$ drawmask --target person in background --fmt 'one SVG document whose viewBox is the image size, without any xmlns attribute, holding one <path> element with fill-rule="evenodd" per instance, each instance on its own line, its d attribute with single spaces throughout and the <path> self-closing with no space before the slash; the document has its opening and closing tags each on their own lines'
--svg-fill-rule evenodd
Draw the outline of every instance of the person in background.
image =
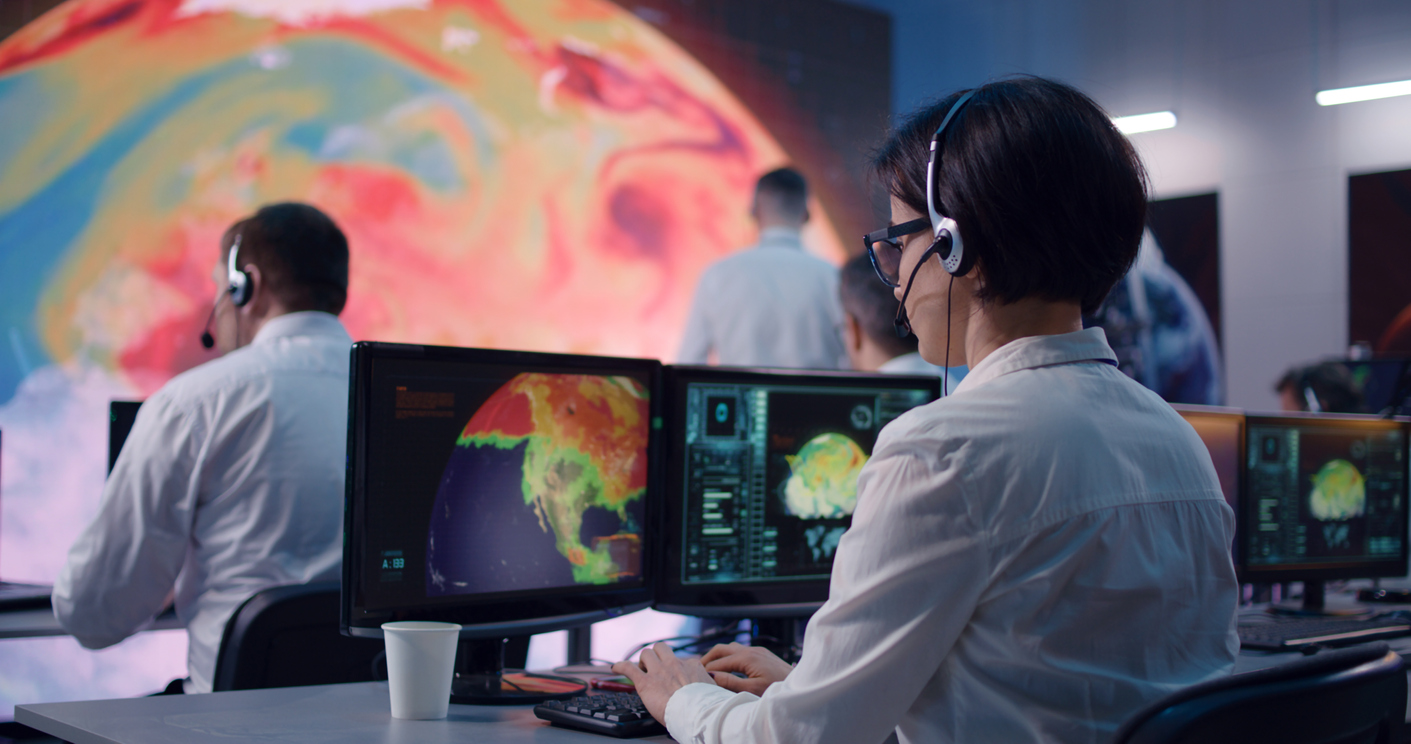
<svg viewBox="0 0 1411 744">
<path fill-rule="evenodd" d="M 707 267 L 697 286 L 678 359 L 683 364 L 704 364 L 712 360 L 720 365 L 836 369 L 846 362 L 839 330 L 843 319 L 837 301 L 838 270 L 834 266 L 803 251 L 801 229 L 809 218 L 807 185 L 801 174 L 791 168 L 781 168 L 762 175 L 757 184 L 751 212 L 760 229 L 757 245 L 724 258 Z"/>
<path fill-rule="evenodd" d="M 904 338 L 898 337 L 894 325 L 899 303 L 890 289 L 878 281 L 868 255 L 863 253 L 847 261 L 840 271 L 839 297 L 844 316 L 843 331 L 844 344 L 852 369 L 860 371 L 943 376 L 950 393 L 968 371 L 964 366 L 952 367 L 947 375 L 945 368 L 925 362 L 918 350 L 918 340 L 912 333 Z"/>
<path fill-rule="evenodd" d="M 1325 362 L 1302 366 L 1295 366 L 1286 371 L 1273 388 L 1280 394 L 1281 409 L 1287 411 L 1305 411 L 1317 413 L 1367 413 L 1363 395 L 1358 389 L 1348 368 L 1343 364 L 1336 362 Z"/>
<path fill-rule="evenodd" d="M 104 489 L 98 513 L 73 545 L 53 591 L 53 608 L 60 625 L 89 649 L 108 647 L 137 632 L 170 603 L 189 632 L 188 680 L 174 682 L 168 692 L 210 692 L 222 632 L 233 611 L 252 594 L 272 586 L 335 579 L 340 574 L 348 391 L 351 338 L 338 319 L 347 299 L 350 253 L 345 235 L 329 217 L 305 203 L 267 205 L 225 231 L 213 276 L 220 288 L 202 344 L 217 347 L 224 355 L 174 377 L 144 403 Z"/>
<path fill-rule="evenodd" d="M 902 302 L 926 361 L 969 364 L 969 373 L 953 394 L 912 410 L 886 424 L 858 478 L 856 509 L 835 554 L 827 601 L 809 621 L 801 660 L 793 668 L 765 650 L 736 644 L 715 647 L 700 660 L 677 658 L 664 643 L 612 668 L 631 678 L 646 707 L 680 743 L 881 742 L 893 735 L 902 743 L 1108 742 L 1122 722 L 1146 704 L 1185 686 L 1231 673 L 1237 653 L 1236 614 L 1239 590 L 1230 554 L 1235 520 L 1202 440 L 1168 403 L 1121 372 L 1100 328 L 1083 329 L 1082 313 L 1095 309 L 1136 258 L 1146 210 L 1145 172 L 1132 145 L 1093 101 L 1067 84 L 1021 76 L 953 94 L 907 117 L 878 152 L 873 165 L 891 196 L 891 224 L 867 238 L 880 276 Z"/>
</svg>

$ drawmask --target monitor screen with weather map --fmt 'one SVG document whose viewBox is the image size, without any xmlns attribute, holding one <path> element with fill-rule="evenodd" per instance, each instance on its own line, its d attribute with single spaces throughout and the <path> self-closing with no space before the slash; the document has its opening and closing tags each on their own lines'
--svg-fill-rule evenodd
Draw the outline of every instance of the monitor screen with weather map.
<svg viewBox="0 0 1411 744">
<path fill-rule="evenodd" d="M 611 601 L 615 592 L 639 591 L 646 602 L 653 397 L 659 365 L 653 361 L 381 344 L 363 350 L 366 361 L 354 372 L 351 545 L 348 551 L 360 611 L 435 614 L 472 606 L 457 622 L 542 618 Z M 419 355 L 405 353 L 408 348 L 432 350 Z"/>
</svg>

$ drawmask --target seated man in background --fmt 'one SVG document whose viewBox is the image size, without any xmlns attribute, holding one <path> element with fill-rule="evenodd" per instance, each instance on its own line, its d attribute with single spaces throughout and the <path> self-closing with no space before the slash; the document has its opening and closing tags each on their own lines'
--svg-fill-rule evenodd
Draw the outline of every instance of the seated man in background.
<svg viewBox="0 0 1411 744">
<path fill-rule="evenodd" d="M 1289 368 L 1273 387 L 1280 395 L 1281 409 L 1287 411 L 1304 411 L 1318 413 L 1367 413 L 1362 393 L 1358 390 L 1351 373 L 1344 364 L 1337 362 L 1327 362 Z"/>
<path fill-rule="evenodd" d="M 801 174 L 786 167 L 764 174 L 758 182 L 751 212 L 760 229 L 758 245 L 719 260 L 705 270 L 697 287 L 678 359 L 682 364 L 703 364 L 713 360 L 720 365 L 836 369 L 846 363 L 838 330 L 842 320 L 837 301 L 838 270 L 832 265 L 804 251 L 800 230 L 809 218 L 807 185 Z"/>
<path fill-rule="evenodd" d="M 945 368 L 931 364 L 922 358 L 918 349 L 918 340 L 913 333 L 901 339 L 896 333 L 894 323 L 900 304 L 890 289 L 877 280 L 869 257 L 864 253 L 850 259 L 841 269 L 839 280 L 839 296 L 844 316 L 843 331 L 844 346 L 853 369 L 858 371 L 945 376 L 948 394 L 963 378 L 968 370 L 965 366 L 951 367 L 947 376 Z"/>
<path fill-rule="evenodd" d="M 107 483 L 97 515 L 72 547 L 53 591 L 53 607 L 60 624 L 87 649 L 114 645 L 143 627 L 171 601 L 189 633 L 187 692 L 210 692 L 220 640 L 230 615 L 247 597 L 268 587 L 337 578 L 340 571 L 350 340 L 338 317 L 346 302 L 350 256 L 345 236 L 329 217 L 308 204 L 286 203 L 267 206 L 226 230 L 214 275 L 221 290 L 213 307 L 214 338 L 205 333 L 203 344 L 218 346 L 223 356 L 174 377 L 144 403 Z"/>
</svg>

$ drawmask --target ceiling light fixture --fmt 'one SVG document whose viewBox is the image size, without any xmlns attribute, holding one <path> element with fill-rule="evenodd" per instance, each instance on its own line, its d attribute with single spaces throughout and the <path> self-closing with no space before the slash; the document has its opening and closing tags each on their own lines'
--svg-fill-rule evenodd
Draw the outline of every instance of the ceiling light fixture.
<svg viewBox="0 0 1411 744">
<path fill-rule="evenodd" d="M 1173 128 L 1177 122 L 1175 114 L 1170 111 L 1152 113 L 1120 117 L 1115 117 L 1111 120 L 1121 132 L 1128 135 L 1138 133 Z"/>
<path fill-rule="evenodd" d="M 1315 98 L 1317 103 L 1322 106 L 1327 106 L 1406 95 L 1411 95 L 1411 80 L 1392 82 L 1326 90 L 1317 92 Z"/>
</svg>

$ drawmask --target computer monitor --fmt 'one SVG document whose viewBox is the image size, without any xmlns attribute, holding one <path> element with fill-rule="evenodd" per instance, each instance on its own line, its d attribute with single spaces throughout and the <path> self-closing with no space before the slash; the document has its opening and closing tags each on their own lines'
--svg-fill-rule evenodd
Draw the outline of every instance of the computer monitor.
<svg viewBox="0 0 1411 744">
<path fill-rule="evenodd" d="M 108 452 L 108 474 L 111 474 L 123 446 L 134 424 L 137 413 L 143 401 L 114 400 L 110 402 Z"/>
<path fill-rule="evenodd" d="M 1245 449 L 1245 415 L 1241 409 L 1181 404 L 1177 404 L 1172 407 L 1193 427 L 1208 451 L 1226 501 L 1235 513 L 1239 513 L 1238 497 L 1243 476 L 1243 457 Z M 1232 543 L 1232 557 L 1237 567 L 1240 563 L 1239 542 Z"/>
<path fill-rule="evenodd" d="M 1408 431 L 1406 422 L 1365 416 L 1298 414 L 1265 415 L 1247 414 L 1245 480 L 1241 493 L 1237 535 L 1243 554 L 1243 580 L 1251 582 L 1305 582 L 1303 611 L 1317 612 L 1323 609 L 1323 584 L 1325 580 L 1406 576 L 1408 552 Z"/>
<path fill-rule="evenodd" d="M 857 474 L 870 456 L 881 428 L 908 410 L 935 400 L 940 394 L 939 378 L 847 373 L 796 373 L 698 367 L 667 367 L 669 429 L 663 528 L 665 542 L 655 604 L 657 610 L 706 617 L 763 619 L 807 617 L 826 600 L 834 552 L 849 523 L 856 502 Z"/>
<path fill-rule="evenodd" d="M 1407 398 L 1411 393 L 1411 381 L 1406 377 L 1411 359 L 1371 359 L 1366 360 L 1348 360 L 1340 362 L 1348 371 L 1354 389 L 1362 399 L 1365 411 L 1372 414 L 1398 414 L 1403 412 Z"/>
<path fill-rule="evenodd" d="M 649 606 L 655 500 L 661 363 L 647 360 L 374 343 L 356 343 L 352 351 L 342 606 L 343 632 L 355 636 L 381 636 L 380 624 L 396 620 L 447 621 L 463 625 L 453 700 L 468 702 L 525 702 L 513 686 L 556 687 L 540 676 L 502 683 L 500 646 L 505 637 L 581 626 Z M 575 680 L 568 689 L 547 689 L 544 694 L 582 690 Z"/>
</svg>

